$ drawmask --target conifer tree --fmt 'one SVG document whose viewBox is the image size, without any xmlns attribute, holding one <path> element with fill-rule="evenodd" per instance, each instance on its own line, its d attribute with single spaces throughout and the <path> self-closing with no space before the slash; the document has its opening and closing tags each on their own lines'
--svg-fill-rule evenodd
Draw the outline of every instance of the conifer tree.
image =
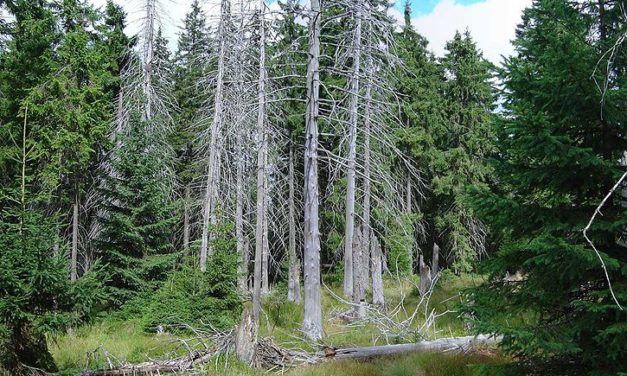
<svg viewBox="0 0 627 376">
<path fill-rule="evenodd" d="M 544 361 L 550 361 L 560 373 L 603 371 L 614 373 L 621 370 L 627 362 L 626 335 L 627 268 L 624 235 L 626 223 L 623 194 L 616 194 L 607 201 L 587 233 L 600 253 L 610 277 L 606 279 L 600 261 L 582 232 L 600 202 L 624 171 L 622 160 L 626 147 L 624 134 L 627 121 L 624 109 L 627 57 L 624 49 L 606 54 L 625 32 L 620 13 L 620 2 L 588 1 L 582 2 L 538 1 L 525 11 L 514 42 L 517 55 L 506 60 L 501 76 L 504 86 L 504 115 L 496 124 L 498 152 L 494 162 L 499 183 L 474 190 L 473 203 L 480 215 L 500 238 L 502 244 L 497 255 L 484 265 L 491 278 L 481 287 L 475 290 L 465 310 L 473 316 L 476 332 L 503 334 L 502 347 L 522 360 L 536 360 L 544 372 L 552 373 Z M 517 282 L 508 282 L 504 276 L 518 271 L 523 278 Z M 609 281 L 623 310 L 612 297 Z M 608 83 L 598 87 L 594 81 Z"/>
</svg>

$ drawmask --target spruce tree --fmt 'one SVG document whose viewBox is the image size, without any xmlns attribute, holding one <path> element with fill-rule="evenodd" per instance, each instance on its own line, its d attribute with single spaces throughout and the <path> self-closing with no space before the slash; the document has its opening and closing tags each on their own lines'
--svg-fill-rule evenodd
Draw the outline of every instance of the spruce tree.
<svg viewBox="0 0 627 376">
<path fill-rule="evenodd" d="M 525 11 L 514 42 L 518 54 L 506 60 L 501 76 L 504 87 L 504 114 L 496 124 L 498 152 L 494 159 L 498 184 L 484 185 L 474 191 L 473 204 L 481 218 L 489 224 L 502 243 L 497 255 L 485 263 L 485 270 L 491 276 L 480 288 L 474 289 L 465 311 L 473 316 L 476 332 L 502 334 L 502 348 L 519 359 L 539 361 L 545 372 L 570 374 L 595 370 L 620 371 L 627 362 L 627 350 L 625 343 L 627 315 L 613 299 L 599 259 L 581 233 L 600 202 L 624 171 L 625 129 L 627 122 L 624 104 L 627 93 L 625 86 L 627 55 L 624 49 L 616 50 L 609 65 L 607 52 L 625 30 L 620 21 L 620 1 L 590 2 L 537 1 Z M 627 219 L 624 208 L 625 198 L 621 188 L 606 203 L 592 225 L 588 234 L 604 261 L 617 299 L 624 306 L 627 301 L 627 259 L 624 238 Z M 519 271 L 522 279 L 513 281 L 506 275 Z M 607 82 L 607 91 L 599 90 L 595 82 Z M 550 371 L 543 363 L 548 361 L 557 367 Z"/>
<path fill-rule="evenodd" d="M 199 2 L 195 0 L 192 4 L 192 9 L 185 17 L 183 29 L 179 37 L 177 50 L 173 59 L 174 98 L 178 108 L 174 116 L 174 128 L 170 140 L 175 156 L 175 170 L 177 182 L 177 196 L 181 198 L 180 202 L 182 222 L 182 239 L 177 242 L 182 248 L 188 247 L 194 235 L 192 223 L 194 222 L 193 210 L 197 192 L 194 191 L 193 183 L 202 174 L 195 162 L 197 157 L 198 147 L 199 131 L 196 126 L 201 109 L 205 106 L 210 96 L 201 83 L 209 71 L 213 44 L 209 28 L 206 24 L 206 16 L 200 6 Z"/>
</svg>

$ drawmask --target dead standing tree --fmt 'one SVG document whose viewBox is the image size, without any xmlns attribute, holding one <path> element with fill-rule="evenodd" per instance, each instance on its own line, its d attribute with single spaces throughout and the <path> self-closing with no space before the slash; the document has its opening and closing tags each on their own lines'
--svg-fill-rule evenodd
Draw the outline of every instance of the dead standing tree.
<svg viewBox="0 0 627 376">
<path fill-rule="evenodd" d="M 320 244 L 319 221 L 318 152 L 318 139 L 319 95 L 320 85 L 319 70 L 320 48 L 321 8 L 319 0 L 311 0 L 309 10 L 309 58 L 307 68 L 307 108 L 305 125 L 304 192 L 304 314 L 302 330 L 306 336 L 313 340 L 319 340 L 322 336 L 322 322 L 320 280 Z"/>
<path fill-rule="evenodd" d="M 210 225 L 215 226 L 217 222 L 217 215 L 216 211 L 219 198 L 219 194 L 221 163 L 221 154 L 223 134 L 224 108 L 224 90 L 226 56 L 230 46 L 227 45 L 227 24 L 230 18 L 230 2 L 227 0 L 221 0 L 220 18 L 218 28 L 217 41 L 219 46 L 218 51 L 217 74 L 215 87 L 213 117 L 210 129 L 210 142 L 208 148 L 209 155 L 207 167 L 207 179 L 203 204 L 202 228 L 200 254 L 200 268 L 202 272 L 206 271 L 207 258 L 210 253 Z"/>
</svg>

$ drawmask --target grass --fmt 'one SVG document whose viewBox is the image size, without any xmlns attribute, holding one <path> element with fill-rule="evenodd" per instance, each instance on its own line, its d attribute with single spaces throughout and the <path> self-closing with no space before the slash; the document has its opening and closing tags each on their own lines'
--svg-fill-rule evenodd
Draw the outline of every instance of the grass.
<svg viewBox="0 0 627 376">
<path fill-rule="evenodd" d="M 62 374 L 72 374 L 76 371 L 88 368 L 100 368 L 106 365 L 107 359 L 105 351 L 113 362 L 117 360 L 133 363 L 142 362 L 150 358 L 158 357 L 173 351 L 176 345 L 166 334 L 160 336 L 143 332 L 139 322 L 132 320 L 122 322 L 108 319 L 99 322 L 83 326 L 64 335 L 50 338 L 49 343 L 50 350 Z"/>
<path fill-rule="evenodd" d="M 111 358 L 136 363 L 172 354 L 178 346 L 175 335 L 145 333 L 139 320 L 116 315 L 79 328 L 67 334 L 50 339 L 50 349 L 63 374 L 71 374 L 86 368 L 99 368 L 106 365 L 105 349 Z M 366 362 L 333 362 L 313 367 L 304 367 L 292 370 L 288 374 L 297 376 L 314 375 L 473 375 L 474 369 L 469 364 L 500 362 L 499 357 L 479 355 L 458 355 L 434 353 L 420 353 L 390 358 L 381 358 Z M 283 293 L 278 290 L 264 297 L 262 318 L 260 324 L 260 335 L 272 337 L 276 343 L 289 348 L 300 348 L 310 351 L 316 351 L 300 338 L 299 328 L 302 321 L 302 306 L 288 302 Z M 342 295 L 341 286 L 323 287 L 322 301 L 323 307 L 324 343 L 335 347 L 364 346 L 386 343 L 377 327 L 371 324 L 358 327 L 347 327 L 345 323 L 332 317 L 332 313 L 349 310 L 350 306 L 333 297 Z M 454 309 L 460 298 L 459 290 L 480 282 L 478 277 L 469 275 L 460 277 L 446 276 L 439 282 L 430 300 L 427 312 L 443 313 Z M 405 277 L 399 281 L 385 280 L 385 294 L 387 307 L 395 307 L 403 298 L 406 311 L 401 310 L 397 315 L 397 320 L 403 320 L 409 316 L 421 298 L 414 291 L 418 281 L 417 277 Z M 438 317 L 435 327 L 423 336 L 428 339 L 458 335 L 467 335 L 462 321 L 454 311 Z M 215 363 L 205 365 L 201 372 L 211 375 L 260 375 L 264 372 L 253 370 L 230 358 L 228 362 L 219 358 Z M 417 327 L 424 322 L 424 310 L 422 310 L 413 326 Z M 395 343 L 395 338 L 388 338 L 389 342 Z"/>
</svg>

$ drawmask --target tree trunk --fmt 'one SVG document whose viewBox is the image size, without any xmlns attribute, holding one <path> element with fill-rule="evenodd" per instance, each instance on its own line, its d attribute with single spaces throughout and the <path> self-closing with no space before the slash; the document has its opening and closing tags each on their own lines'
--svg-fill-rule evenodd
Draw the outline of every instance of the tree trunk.
<svg viewBox="0 0 627 376">
<path fill-rule="evenodd" d="M 296 253 L 296 236 L 295 213 L 295 206 L 294 171 L 294 160 L 293 143 L 290 141 L 289 158 L 288 184 L 289 186 L 289 220 L 289 238 L 288 251 L 289 255 L 288 284 L 288 300 L 292 302 L 300 303 L 300 289 L 298 259 Z"/>
<path fill-rule="evenodd" d="M 256 241 L 255 254 L 254 277 L 253 311 L 254 319 L 259 322 L 261 306 L 261 291 L 267 291 L 268 276 L 267 263 L 267 251 L 266 247 L 267 237 L 267 200 L 266 195 L 267 181 L 266 177 L 267 143 L 267 134 L 265 122 L 265 117 L 266 95 L 265 88 L 266 80 L 265 57 L 265 7 L 264 0 L 260 0 L 260 50 L 259 61 L 258 94 L 257 133 L 258 150 L 257 157 L 257 185 L 256 229 L 255 233 Z"/>
<path fill-rule="evenodd" d="M 302 329 L 305 335 L 314 341 L 322 338 L 322 322 L 320 280 L 319 198 L 318 193 L 318 168 L 317 164 L 318 150 L 319 85 L 320 27 L 321 10 L 320 5 L 320 0 L 310 0 L 309 27 L 309 56 L 307 70 L 307 106 L 305 136 L 304 175 L 304 294 L 304 316 Z"/>
<path fill-rule="evenodd" d="M 371 249 L 372 255 L 372 304 L 382 306 L 386 303 L 385 302 L 383 286 L 383 274 L 382 267 L 383 257 L 380 244 L 377 238 L 371 230 L 372 245 Z"/>
<path fill-rule="evenodd" d="M 191 195 L 190 191 L 189 182 L 185 187 L 185 192 L 184 213 L 183 236 L 183 249 L 186 250 L 189 248 L 190 238 L 190 212 L 189 207 L 191 199 Z"/>
<path fill-rule="evenodd" d="M 153 95 L 152 86 L 153 58 L 154 52 L 154 36 L 156 16 L 156 0 L 146 0 L 146 16 L 143 34 L 144 39 L 143 52 L 143 92 L 145 99 L 145 104 L 143 116 L 144 120 L 148 120 L 152 119 L 152 112 L 153 102 L 152 93 Z"/>
<path fill-rule="evenodd" d="M 207 171 L 207 181 L 204 201 L 203 204 L 203 222 L 201 239 L 200 258 L 200 268 L 202 272 L 206 271 L 207 256 L 212 252 L 209 248 L 209 224 L 215 225 L 216 221 L 215 208 L 219 192 L 220 166 L 221 162 L 220 153 L 221 146 L 223 114 L 225 57 L 227 51 L 226 40 L 226 19 L 230 10 L 228 0 L 221 0 L 221 11 L 218 36 L 220 45 L 218 55 L 217 79 L 214 104 L 214 114 L 212 123 L 209 150 L 210 152 Z"/>
<path fill-rule="evenodd" d="M 79 212 L 79 196 L 78 191 L 75 194 L 75 201 L 73 205 L 72 245 L 71 254 L 71 269 L 70 280 L 73 282 L 77 280 L 78 270 L 77 264 L 78 254 L 78 236 L 79 218 L 78 220 Z"/>
<path fill-rule="evenodd" d="M 434 277 L 438 275 L 439 269 L 439 255 L 440 247 L 434 242 L 433 246 L 432 263 L 432 274 Z"/>
<path fill-rule="evenodd" d="M 352 52 L 353 67 L 350 79 L 350 96 L 351 98 L 349 112 L 349 139 L 347 165 L 347 179 L 345 223 L 345 245 L 344 256 L 345 264 L 344 287 L 344 295 L 349 298 L 355 293 L 350 288 L 355 284 L 351 281 L 361 268 L 354 270 L 355 263 L 353 261 L 355 251 L 352 247 L 355 228 L 354 222 L 355 214 L 355 198 L 356 194 L 355 181 L 355 175 L 357 140 L 357 129 L 359 105 L 361 43 L 362 23 L 361 16 L 362 0 L 355 0 L 353 9 L 355 21 L 355 29 Z"/>
<path fill-rule="evenodd" d="M 473 346 L 489 344 L 497 342 L 497 338 L 484 335 L 472 336 L 443 338 L 430 341 L 422 341 L 415 343 L 376 346 L 338 349 L 332 349 L 333 352 L 324 354 L 326 359 L 332 358 L 337 359 L 367 359 L 375 357 L 399 354 L 418 351 L 437 351 L 435 350 L 446 351 L 457 350 L 466 351 Z"/>
<path fill-rule="evenodd" d="M 353 239 L 353 248 L 354 252 L 353 257 L 354 266 L 353 291 L 353 301 L 355 308 L 355 315 L 361 318 L 365 314 L 365 310 L 363 306 L 365 303 L 365 289 L 366 284 L 364 280 L 363 263 L 364 265 L 362 246 L 364 235 L 361 227 L 356 227 Z"/>
<path fill-rule="evenodd" d="M 420 281 L 419 290 L 422 297 L 427 294 L 431 288 L 432 281 L 430 267 L 424 263 L 423 255 L 421 254 L 419 258 L 420 277 Z"/>
<path fill-rule="evenodd" d="M 249 308 L 248 308 L 243 311 L 241 320 L 235 331 L 235 352 L 238 359 L 251 367 L 255 358 L 258 341 L 258 323 L 254 318 Z"/>
</svg>

